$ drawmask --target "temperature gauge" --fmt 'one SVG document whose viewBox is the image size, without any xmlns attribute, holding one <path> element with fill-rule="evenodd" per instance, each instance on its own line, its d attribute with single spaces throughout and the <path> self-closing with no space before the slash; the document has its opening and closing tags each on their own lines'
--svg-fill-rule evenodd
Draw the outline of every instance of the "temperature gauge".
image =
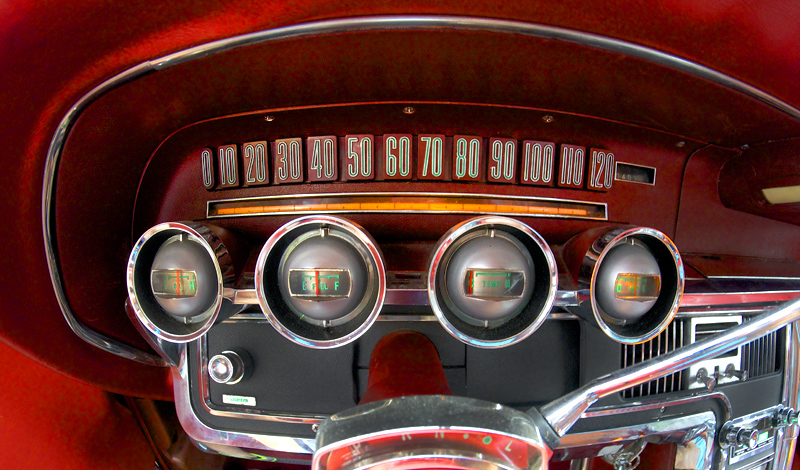
<svg viewBox="0 0 800 470">
<path fill-rule="evenodd" d="M 525 273 L 522 271 L 514 271 L 499 269 L 468 269 L 465 276 L 464 283 L 465 296 L 478 299 L 498 301 L 514 299 L 518 298 L 522 296 L 525 288 Z"/>
</svg>

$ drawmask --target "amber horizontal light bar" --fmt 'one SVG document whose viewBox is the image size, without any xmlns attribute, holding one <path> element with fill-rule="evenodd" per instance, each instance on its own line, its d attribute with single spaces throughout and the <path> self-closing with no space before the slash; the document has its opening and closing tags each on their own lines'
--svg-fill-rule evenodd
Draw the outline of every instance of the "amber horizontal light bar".
<svg viewBox="0 0 800 470">
<path fill-rule="evenodd" d="M 487 214 L 590 219 L 595 220 L 607 220 L 606 205 L 602 203 L 541 198 L 462 194 L 376 193 L 297 195 L 209 201 L 207 211 L 208 218 L 321 213 L 410 213 Z"/>
</svg>

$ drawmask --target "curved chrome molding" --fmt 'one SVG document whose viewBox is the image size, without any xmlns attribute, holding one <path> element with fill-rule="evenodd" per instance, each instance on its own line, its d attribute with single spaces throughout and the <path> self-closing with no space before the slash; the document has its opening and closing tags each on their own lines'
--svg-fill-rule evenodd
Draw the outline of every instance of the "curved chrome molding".
<svg viewBox="0 0 800 470">
<path fill-rule="evenodd" d="M 688 446 L 696 451 L 691 455 L 696 466 L 690 467 L 704 470 L 712 468 L 714 450 L 715 432 L 717 421 L 713 412 L 704 412 L 693 415 L 639 424 L 632 426 L 591 432 L 568 434 L 561 438 L 561 444 L 554 451 L 554 458 L 560 460 L 569 460 L 586 457 L 595 457 L 596 451 L 587 456 L 580 452 L 580 448 L 587 448 L 597 450 L 598 446 L 620 445 L 626 442 L 647 437 L 649 442 L 657 444 L 668 442 L 674 442 L 681 446 Z"/>
<path fill-rule="evenodd" d="M 514 219 L 494 216 L 474 218 L 463 222 L 450 229 L 438 242 L 430 261 L 428 271 L 428 296 L 431 308 L 442 326 L 452 336 L 469 345 L 486 349 L 506 347 L 524 340 L 540 327 L 552 309 L 558 286 L 558 273 L 555 258 L 549 246 L 537 232 L 528 226 Z M 535 320 L 523 330 L 511 337 L 499 340 L 484 340 L 472 337 L 458 330 L 445 315 L 444 306 L 440 304 L 437 294 L 440 289 L 437 285 L 438 270 L 449 247 L 460 238 L 468 233 L 481 228 L 491 226 L 510 227 L 528 236 L 539 248 L 547 261 L 550 278 L 547 296 L 542 307 Z"/>
<path fill-rule="evenodd" d="M 375 321 L 383 305 L 386 295 L 386 272 L 382 254 L 375 241 L 361 226 L 345 219 L 331 216 L 305 216 L 289 222 L 276 230 L 264 245 L 257 259 L 254 276 L 254 284 L 256 288 L 256 296 L 263 313 L 277 332 L 294 343 L 307 347 L 316 349 L 338 347 L 354 341 L 366 332 Z M 353 331 L 342 337 L 329 340 L 315 340 L 301 336 L 285 326 L 270 308 L 264 288 L 264 269 L 272 248 L 286 235 L 304 226 L 317 224 L 327 226 L 336 227 L 352 236 L 363 244 L 375 269 L 377 296 L 368 316 L 363 323 Z"/>
<path fill-rule="evenodd" d="M 712 69 L 667 53 L 625 41 L 564 28 L 515 21 L 470 17 L 438 16 L 378 16 L 329 20 L 289 26 L 223 39 L 181 51 L 132 67 L 101 83 L 80 98 L 61 120 L 51 141 L 45 164 L 42 195 L 42 226 L 49 271 L 56 298 L 68 325 L 80 337 L 91 344 L 114 354 L 146 364 L 166 365 L 161 358 L 109 338 L 85 326 L 73 315 L 62 283 L 55 238 L 53 212 L 57 168 L 68 132 L 81 113 L 93 102 L 107 92 L 143 75 L 201 58 L 249 45 L 336 33 L 352 32 L 443 29 L 457 31 L 481 31 L 521 35 L 574 43 L 638 58 L 716 83 L 749 96 L 800 120 L 800 110 L 777 98 L 746 83 Z"/>
<path fill-rule="evenodd" d="M 632 403 L 620 406 L 614 406 L 591 408 L 582 413 L 581 418 L 592 418 L 632 413 L 682 405 L 710 399 L 715 399 L 720 401 L 724 406 L 725 413 L 723 421 L 727 421 L 732 415 L 732 405 L 728 397 L 724 393 L 718 392 L 704 392 L 685 397 L 662 399 L 658 399 Z"/>
</svg>

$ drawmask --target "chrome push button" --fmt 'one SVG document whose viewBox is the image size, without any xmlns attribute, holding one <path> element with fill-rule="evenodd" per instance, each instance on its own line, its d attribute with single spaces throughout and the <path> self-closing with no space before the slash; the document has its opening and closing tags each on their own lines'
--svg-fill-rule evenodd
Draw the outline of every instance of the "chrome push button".
<svg viewBox="0 0 800 470">
<path fill-rule="evenodd" d="M 209 360 L 208 367 L 208 372 L 211 379 L 216 383 L 232 385 L 238 383 L 244 378 L 246 370 L 245 360 L 237 353 L 233 351 L 225 351 L 220 354 L 214 356 Z"/>
</svg>

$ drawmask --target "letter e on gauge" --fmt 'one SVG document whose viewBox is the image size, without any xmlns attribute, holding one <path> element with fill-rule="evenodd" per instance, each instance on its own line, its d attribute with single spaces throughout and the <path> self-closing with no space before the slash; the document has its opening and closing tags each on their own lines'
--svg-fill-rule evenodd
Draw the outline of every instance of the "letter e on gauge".
<svg viewBox="0 0 800 470">
<path fill-rule="evenodd" d="M 611 151 L 603 149 L 590 149 L 589 164 L 589 171 L 587 185 L 587 189 L 599 191 L 607 191 L 611 189 L 615 178 L 615 156 Z"/>
<path fill-rule="evenodd" d="M 341 177 L 343 181 L 360 180 L 371 180 L 375 178 L 374 163 L 374 135 L 357 134 L 353 135 L 345 135 L 344 142 L 343 156 L 341 168 Z"/>
</svg>

